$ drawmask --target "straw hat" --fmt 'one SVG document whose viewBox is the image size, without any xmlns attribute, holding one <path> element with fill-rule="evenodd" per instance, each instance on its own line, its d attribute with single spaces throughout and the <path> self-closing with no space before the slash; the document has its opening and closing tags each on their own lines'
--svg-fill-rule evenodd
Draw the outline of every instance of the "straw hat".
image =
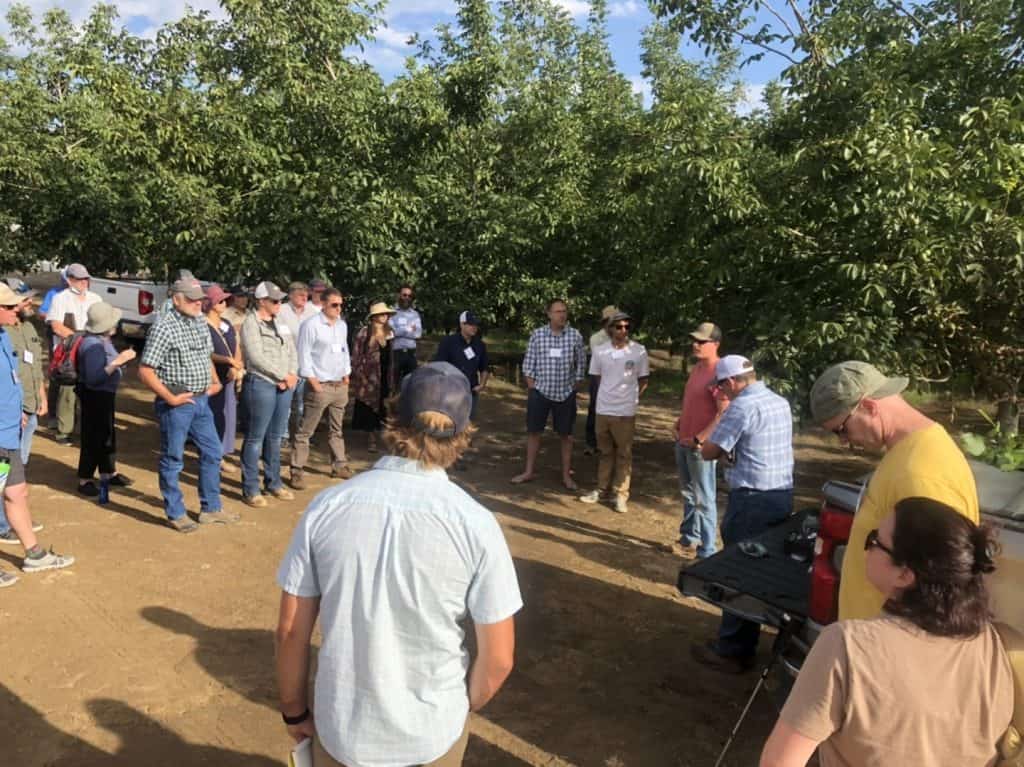
<svg viewBox="0 0 1024 767">
<path fill-rule="evenodd" d="M 370 318 L 378 314 L 385 314 L 392 315 L 396 314 L 396 310 L 390 307 L 385 302 L 376 302 L 370 306 L 367 317 Z"/>
<path fill-rule="evenodd" d="M 87 333 L 102 335 L 107 333 L 116 327 L 122 316 L 122 311 L 105 302 L 98 302 L 89 307 L 87 314 L 87 321 L 85 327 Z"/>
</svg>

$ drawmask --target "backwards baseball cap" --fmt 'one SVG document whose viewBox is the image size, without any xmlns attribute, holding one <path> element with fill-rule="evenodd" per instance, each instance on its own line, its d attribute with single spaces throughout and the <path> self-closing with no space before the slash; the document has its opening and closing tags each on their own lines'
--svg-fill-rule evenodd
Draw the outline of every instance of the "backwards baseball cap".
<svg viewBox="0 0 1024 767">
<path fill-rule="evenodd" d="M 268 299 L 280 301 L 287 296 L 275 283 L 268 281 L 264 281 L 258 284 L 254 292 L 255 299 Z"/>
<path fill-rule="evenodd" d="M 712 322 L 703 322 L 695 330 L 690 333 L 690 337 L 699 341 L 709 341 L 720 342 L 722 338 L 722 333 L 720 328 Z"/>
<path fill-rule="evenodd" d="M 469 426 L 472 400 L 469 379 L 459 369 L 447 362 L 432 362 L 421 366 L 403 379 L 399 402 L 399 425 L 409 427 L 414 425 L 419 414 L 430 411 L 442 413 L 451 419 L 454 425 L 448 429 L 428 429 L 417 424 L 416 428 L 435 438 L 451 438 L 463 432 Z"/>
<path fill-rule="evenodd" d="M 202 287 L 198 281 L 194 279 L 190 280 L 186 279 L 177 279 L 171 286 L 170 290 L 171 294 L 180 293 L 190 300 L 197 300 L 202 299 L 206 296 Z"/>
<path fill-rule="evenodd" d="M 871 364 L 860 361 L 850 360 L 833 365 L 824 371 L 813 384 L 810 395 L 810 402 L 813 420 L 820 424 L 839 416 L 851 412 L 864 397 L 879 399 L 901 393 L 910 384 L 906 377 L 887 377 Z"/>
<path fill-rule="evenodd" d="M 718 382 L 723 380 L 754 372 L 754 365 L 750 360 L 740 355 L 728 355 L 719 360 L 715 369 L 715 377 Z"/>
<path fill-rule="evenodd" d="M 481 322 L 477 314 L 470 310 L 465 310 L 459 316 L 459 320 L 460 324 L 467 324 L 475 326 L 480 326 Z"/>
<path fill-rule="evenodd" d="M 86 268 L 81 263 L 72 263 L 67 267 L 65 272 L 66 278 L 77 279 L 89 279 L 90 275 Z"/>
</svg>

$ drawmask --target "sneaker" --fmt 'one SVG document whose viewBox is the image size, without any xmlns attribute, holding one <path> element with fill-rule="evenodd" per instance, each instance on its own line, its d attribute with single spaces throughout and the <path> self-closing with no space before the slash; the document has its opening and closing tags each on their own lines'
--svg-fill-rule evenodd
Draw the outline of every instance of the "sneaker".
<svg viewBox="0 0 1024 767">
<path fill-rule="evenodd" d="M 628 512 L 628 508 L 626 499 L 620 496 L 615 499 L 612 509 L 616 512 L 624 514 Z"/>
<path fill-rule="evenodd" d="M 19 580 L 18 576 L 13 573 L 6 571 L 0 571 L 0 588 L 4 588 L 15 584 Z"/>
<path fill-rule="evenodd" d="M 29 573 L 64 568 L 73 564 L 75 560 L 74 556 L 56 554 L 52 549 L 38 557 L 31 557 L 27 556 L 23 559 L 22 568 L 23 572 Z"/>
<path fill-rule="evenodd" d="M 303 490 L 307 487 L 304 478 L 304 471 L 300 469 L 292 469 L 291 471 L 289 483 L 295 490 Z M 332 476 L 334 474 L 332 469 Z"/>
<path fill-rule="evenodd" d="M 15 532 L 11 528 L 5 532 L 0 534 L 0 544 L 16 545 L 20 545 L 20 540 Z M 33 523 L 32 528 L 33 532 L 38 532 L 44 529 L 44 525 L 37 523 Z"/>
<path fill-rule="evenodd" d="M 243 500 L 246 505 L 256 508 L 265 508 L 268 504 L 266 498 L 260 494 L 252 496 L 244 496 Z"/>
<path fill-rule="evenodd" d="M 578 500 L 583 503 L 590 504 L 597 504 L 601 499 L 601 492 L 598 490 L 594 490 L 584 495 L 580 496 Z"/>
<path fill-rule="evenodd" d="M 70 436 L 66 435 L 58 435 L 55 440 L 57 445 L 64 446 L 70 446 L 72 443 Z"/>
<path fill-rule="evenodd" d="M 284 486 L 268 491 L 271 495 L 280 500 L 294 500 L 294 494 Z"/>
<path fill-rule="evenodd" d="M 119 473 L 118 473 L 111 476 L 109 480 L 109 486 L 128 487 L 134 484 L 133 480 Z"/>
<path fill-rule="evenodd" d="M 333 478 L 349 479 L 354 476 L 354 472 L 352 470 L 347 464 L 343 464 L 343 465 L 332 467 L 330 475 Z"/>
<path fill-rule="evenodd" d="M 92 498 L 98 497 L 100 492 L 99 489 L 94 482 L 90 480 L 84 483 L 80 483 L 77 488 L 77 492 L 81 495 Z"/>
<path fill-rule="evenodd" d="M 168 524 L 179 533 L 187 534 L 195 532 L 198 528 L 198 524 L 186 515 L 179 518 L 168 520 Z"/>
<path fill-rule="evenodd" d="M 199 515 L 199 524 L 232 524 L 240 521 L 241 518 L 239 514 L 222 510 L 212 512 L 204 512 Z"/>
</svg>

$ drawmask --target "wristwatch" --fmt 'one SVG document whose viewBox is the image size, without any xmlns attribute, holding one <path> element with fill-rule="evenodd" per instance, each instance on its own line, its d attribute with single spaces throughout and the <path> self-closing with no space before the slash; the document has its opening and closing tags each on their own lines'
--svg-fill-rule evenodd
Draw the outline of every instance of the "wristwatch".
<svg viewBox="0 0 1024 767">
<path fill-rule="evenodd" d="M 693 443 L 696 448 L 698 448 L 702 447 L 703 443 L 697 436 L 693 436 Z"/>
</svg>

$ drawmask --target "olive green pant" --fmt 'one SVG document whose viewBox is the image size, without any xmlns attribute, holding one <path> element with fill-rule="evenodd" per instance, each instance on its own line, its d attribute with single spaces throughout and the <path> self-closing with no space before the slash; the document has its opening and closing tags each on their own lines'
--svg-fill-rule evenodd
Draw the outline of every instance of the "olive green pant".
<svg viewBox="0 0 1024 767">
<path fill-rule="evenodd" d="M 597 444 L 600 454 L 598 469 L 598 488 L 601 493 L 628 499 L 631 480 L 632 453 L 635 425 L 635 416 L 614 416 L 597 414 L 596 423 L 596 432 Z"/>
<path fill-rule="evenodd" d="M 468 742 L 469 730 L 467 721 L 462 734 L 449 751 L 437 759 L 421 766 L 422 767 L 461 767 Z M 313 739 L 313 767 L 346 767 L 325 752 L 318 736 Z"/>
<path fill-rule="evenodd" d="M 56 404 L 57 430 L 59 436 L 69 437 L 74 433 L 77 399 L 75 385 L 59 385 Z M 52 387 L 58 384 L 51 384 Z"/>
</svg>

